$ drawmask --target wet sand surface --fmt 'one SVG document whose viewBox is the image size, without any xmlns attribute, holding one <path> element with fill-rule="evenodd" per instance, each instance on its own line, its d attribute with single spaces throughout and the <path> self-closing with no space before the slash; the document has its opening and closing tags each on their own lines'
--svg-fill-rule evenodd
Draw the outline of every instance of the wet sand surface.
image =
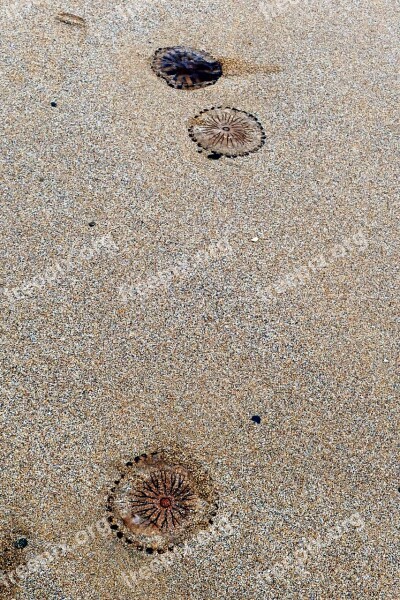
<svg viewBox="0 0 400 600">
<path fill-rule="evenodd" d="M 211 0 L 189 4 L 176 0 L 116 4 L 107 1 L 15 4 L 0 8 L 2 104 L 0 108 L 2 153 L 0 305 L 1 309 L 1 503 L 0 568 L 15 579 L 3 579 L 0 597 L 30 600 L 108 600 L 150 598 L 154 600 L 395 599 L 398 595 L 399 544 L 398 375 L 396 368 L 398 329 L 398 195 L 395 184 L 396 64 L 394 33 L 397 17 L 394 2 L 313 2 L 280 4 Z M 201 539 L 190 538 L 184 552 L 176 548 L 157 569 L 154 556 L 131 549 L 98 524 L 106 515 L 107 496 L 122 466 L 138 454 L 172 446 L 185 461 L 200 463 L 212 479 L 221 501 L 216 522 Z M 248 157 L 214 160 L 197 151 L 186 130 L 198 111 L 218 105 L 232 106 L 257 116 L 267 133 L 264 147 Z M 153 74 L 149 63 L 156 48 L 183 44 L 208 51 L 225 65 L 225 75 L 213 86 L 191 91 L 174 90 Z M 86 21 L 68 23 L 55 19 L 62 10 Z M 43 566 L 15 573 L 39 556 Z M 54 557 L 51 553 L 59 543 L 69 546 Z M 29 542 L 24 548 L 13 546 L 21 538 Z"/>
</svg>

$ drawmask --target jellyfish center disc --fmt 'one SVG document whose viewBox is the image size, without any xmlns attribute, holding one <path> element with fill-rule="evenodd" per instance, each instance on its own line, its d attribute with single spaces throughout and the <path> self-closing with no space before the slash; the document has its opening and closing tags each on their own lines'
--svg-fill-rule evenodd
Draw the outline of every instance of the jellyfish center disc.
<svg viewBox="0 0 400 600">
<path fill-rule="evenodd" d="M 160 506 L 165 509 L 168 508 L 170 508 L 172 506 L 172 502 L 171 502 L 170 498 L 166 497 L 164 497 L 160 499 Z"/>
</svg>

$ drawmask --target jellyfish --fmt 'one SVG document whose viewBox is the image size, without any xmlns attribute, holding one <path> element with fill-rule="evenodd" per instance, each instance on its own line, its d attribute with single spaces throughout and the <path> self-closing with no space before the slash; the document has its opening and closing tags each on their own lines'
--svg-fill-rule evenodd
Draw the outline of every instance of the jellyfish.
<svg viewBox="0 0 400 600">
<path fill-rule="evenodd" d="M 201 88 L 215 83 L 222 74 L 222 64 L 206 52 L 183 46 L 177 46 L 175 47 L 159 48 L 155 53 L 152 63 L 152 68 L 156 74 L 164 79 L 169 86 L 179 89 L 192 89 Z"/>
<path fill-rule="evenodd" d="M 245 156 L 260 149 L 265 141 L 265 134 L 262 125 L 255 116 L 235 108 L 225 107 L 214 107 L 203 111 L 193 118 L 189 130 L 189 136 L 200 148 L 211 152 L 209 158 L 218 158 L 222 156 L 233 158 L 239 156 Z"/>
<path fill-rule="evenodd" d="M 206 473 L 194 464 L 182 466 L 164 452 L 156 452 L 149 455 L 144 454 L 127 463 L 125 469 L 114 483 L 108 498 L 109 526 L 118 538 L 150 554 L 155 551 L 162 552 L 173 547 L 177 543 L 185 539 L 196 530 L 205 528 L 216 513 L 216 497 Z"/>
</svg>

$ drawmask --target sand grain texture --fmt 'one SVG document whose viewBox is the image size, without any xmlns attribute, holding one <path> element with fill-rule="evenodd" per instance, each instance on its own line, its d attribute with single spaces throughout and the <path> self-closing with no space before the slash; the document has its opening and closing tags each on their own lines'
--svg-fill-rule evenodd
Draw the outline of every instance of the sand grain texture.
<svg viewBox="0 0 400 600">
<path fill-rule="evenodd" d="M 140 453 L 177 444 L 186 458 L 200 461 L 215 482 L 220 498 L 220 515 L 231 515 L 232 535 L 215 537 L 163 570 L 127 589 L 121 577 L 122 572 L 137 572 L 154 559 L 126 548 L 114 537 L 97 536 L 18 583 L 10 593 L 17 599 L 64 600 L 173 599 L 178 600 L 397 599 L 399 562 L 398 375 L 396 371 L 398 328 L 398 191 L 395 186 L 396 62 L 394 31 L 398 18 L 395 2 L 294 2 L 268 21 L 257 2 L 201 0 L 190 5 L 179 0 L 123 4 L 75 1 L 56 5 L 38 2 L 1 6 L 1 145 L 2 149 L 0 275 L 1 341 L 0 354 L 1 548 L 18 530 L 29 531 L 26 561 L 61 543 L 73 544 L 76 534 L 105 516 L 107 494 L 121 464 Z M 223 104 L 257 115 L 268 137 L 262 149 L 248 157 L 212 161 L 197 152 L 187 133 L 188 123 L 201 110 Z M 228 64 L 227 75 L 210 87 L 188 92 L 168 88 L 149 68 L 154 49 L 180 44 L 206 50 Z M 318 552 L 308 553 L 302 569 L 290 556 L 318 536 L 325 544 Z M 332 538 L 327 531 L 357 513 L 362 521 Z M 84 18 L 85 28 L 58 21 L 59 11 Z M 145 293 L 124 298 L 119 289 L 143 281 Z M 287 559 L 270 583 L 264 574 Z M 250 420 L 260 414 L 260 425 Z"/>
</svg>

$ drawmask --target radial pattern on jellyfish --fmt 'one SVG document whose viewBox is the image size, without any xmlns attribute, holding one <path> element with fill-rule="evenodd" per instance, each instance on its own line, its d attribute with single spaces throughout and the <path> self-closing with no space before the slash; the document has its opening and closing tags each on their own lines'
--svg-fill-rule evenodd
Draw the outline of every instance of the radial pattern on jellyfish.
<svg viewBox="0 0 400 600">
<path fill-rule="evenodd" d="M 165 79 L 168 84 L 172 87 L 180 89 L 194 89 L 204 87 L 215 83 L 222 74 L 222 64 L 214 58 L 208 53 L 191 48 L 182 46 L 159 48 L 155 53 L 152 63 L 152 68 L 157 75 Z"/>
<path fill-rule="evenodd" d="M 128 544 L 136 544 L 136 548 L 150 552 L 164 550 L 183 540 L 193 531 L 207 527 L 216 509 L 216 497 L 205 471 L 200 473 L 195 465 L 189 466 L 180 464 L 164 452 L 156 452 L 150 455 L 142 455 L 129 462 L 111 490 L 108 500 L 109 524 L 119 538 L 124 538 Z"/>
<path fill-rule="evenodd" d="M 216 156 L 222 155 L 233 158 L 239 156 L 244 156 L 256 151 L 262 146 L 265 140 L 265 134 L 261 124 L 256 117 L 244 111 L 228 107 L 218 107 L 203 111 L 198 115 L 192 119 L 189 129 L 189 135 L 201 148 L 210 151 Z"/>
<path fill-rule="evenodd" d="M 195 509 L 196 499 L 186 475 L 182 470 L 175 467 L 174 469 L 164 467 L 158 470 L 150 471 L 149 479 L 144 481 L 142 486 L 133 493 L 131 501 L 132 510 L 141 521 L 143 525 L 155 527 L 161 531 L 166 530 L 172 530 L 180 526 L 191 510 Z"/>
</svg>

